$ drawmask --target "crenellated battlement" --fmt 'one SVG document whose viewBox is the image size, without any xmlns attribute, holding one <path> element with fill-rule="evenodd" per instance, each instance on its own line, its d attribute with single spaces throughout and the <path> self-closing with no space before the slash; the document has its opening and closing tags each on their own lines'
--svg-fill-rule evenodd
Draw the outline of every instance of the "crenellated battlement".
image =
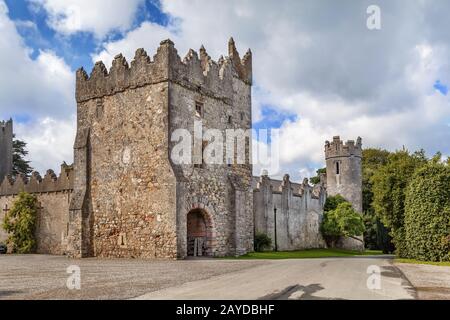
<svg viewBox="0 0 450 320">
<path fill-rule="evenodd" d="M 325 175 L 321 176 L 320 183 L 313 186 L 310 186 L 309 179 L 305 178 L 302 183 L 295 183 L 290 181 L 290 177 L 287 173 L 283 178 L 283 181 L 272 179 L 265 173 L 260 177 L 254 177 L 254 192 L 259 192 L 264 189 L 270 189 L 272 193 L 277 194 L 281 194 L 289 189 L 292 191 L 292 195 L 298 197 L 302 197 L 306 196 L 312 199 L 319 199 L 326 194 L 326 188 Z"/>
<path fill-rule="evenodd" d="M 326 141 L 325 144 L 325 155 L 326 159 L 338 157 L 349 157 L 351 156 L 362 157 L 362 140 L 359 136 L 355 144 L 355 140 L 349 140 L 345 143 L 341 140 L 339 136 L 334 136 L 332 142 Z"/>
<path fill-rule="evenodd" d="M 13 125 L 13 121 L 11 118 L 10 120 L 4 121 L 0 121 L 0 130 L 3 130 L 1 131 L 0 132 L 1 134 L 2 132 L 3 131 L 7 129 L 11 129 L 12 130 Z"/>
<path fill-rule="evenodd" d="M 5 138 L 3 139 L 11 140 L 12 139 L 13 131 L 13 121 L 11 118 L 10 120 L 4 121 L 0 121 L 0 138 Z"/>
<path fill-rule="evenodd" d="M 79 103 L 85 101 L 110 95 L 127 90 L 166 81 L 171 81 L 192 89 L 199 90 L 203 93 L 229 102 L 227 94 L 232 89 L 233 79 L 239 79 L 248 85 L 252 85 L 252 54 L 249 49 L 241 60 L 233 39 L 231 38 L 228 45 L 228 56 L 219 58 L 217 62 L 212 60 L 202 45 L 198 53 L 191 48 L 185 57 L 181 59 L 171 40 L 162 41 L 152 60 L 144 49 L 138 49 L 130 65 L 122 54 L 117 55 L 113 61 L 111 69 L 108 71 L 103 62 L 96 62 L 90 75 L 82 68 L 77 71 L 76 78 L 76 98 Z"/>
<path fill-rule="evenodd" d="M 73 166 L 69 166 L 64 163 L 61 167 L 61 172 L 58 177 L 53 170 L 48 170 L 43 178 L 41 176 L 38 172 L 33 172 L 30 178 L 23 175 L 20 175 L 14 178 L 10 175 L 6 176 L 0 186 L 0 197 L 3 196 L 17 195 L 21 192 L 34 193 L 47 193 L 54 192 L 71 191 L 73 190 L 74 174 Z"/>
</svg>

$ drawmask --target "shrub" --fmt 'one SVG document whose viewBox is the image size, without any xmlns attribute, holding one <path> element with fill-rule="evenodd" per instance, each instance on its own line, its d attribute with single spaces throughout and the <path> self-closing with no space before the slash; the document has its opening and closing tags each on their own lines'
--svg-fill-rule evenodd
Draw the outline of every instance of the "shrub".
<svg viewBox="0 0 450 320">
<path fill-rule="evenodd" d="M 361 215 L 353 209 L 352 205 L 348 202 L 343 202 L 338 205 L 336 209 L 325 212 L 323 221 L 321 227 L 321 231 L 329 246 L 334 246 L 335 242 L 341 237 L 349 237 L 361 241 L 357 236 L 362 236 L 365 230 L 363 219 Z"/>
<path fill-rule="evenodd" d="M 18 196 L 11 209 L 5 216 L 3 224 L 4 230 L 9 233 L 8 244 L 13 244 L 13 252 L 22 254 L 34 252 L 36 242 L 35 239 L 35 229 L 37 213 L 38 209 L 36 196 L 22 192 Z"/>
<path fill-rule="evenodd" d="M 272 242 L 271 238 L 267 235 L 263 233 L 256 233 L 254 243 L 255 251 L 258 252 L 264 251 L 264 249 L 272 247 L 271 246 Z"/>
<path fill-rule="evenodd" d="M 324 211 L 326 212 L 334 210 L 338 207 L 339 204 L 344 203 L 348 203 L 348 202 L 345 198 L 340 195 L 335 195 L 337 196 L 331 196 L 327 198 L 324 207 Z"/>
<path fill-rule="evenodd" d="M 405 233 L 408 257 L 414 259 L 425 261 L 450 261 L 450 166 L 436 162 L 430 162 L 429 164 L 417 171 L 414 175 L 406 193 L 405 210 Z"/>
</svg>

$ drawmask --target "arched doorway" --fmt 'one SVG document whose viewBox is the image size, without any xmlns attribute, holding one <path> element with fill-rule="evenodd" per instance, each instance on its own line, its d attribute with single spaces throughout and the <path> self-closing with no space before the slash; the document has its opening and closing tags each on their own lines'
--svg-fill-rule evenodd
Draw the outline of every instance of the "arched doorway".
<svg viewBox="0 0 450 320">
<path fill-rule="evenodd" d="M 212 246 L 212 223 L 210 218 L 206 211 L 199 209 L 194 209 L 189 212 L 187 216 L 187 255 L 195 257 L 204 256 L 212 256 L 211 244 Z"/>
</svg>

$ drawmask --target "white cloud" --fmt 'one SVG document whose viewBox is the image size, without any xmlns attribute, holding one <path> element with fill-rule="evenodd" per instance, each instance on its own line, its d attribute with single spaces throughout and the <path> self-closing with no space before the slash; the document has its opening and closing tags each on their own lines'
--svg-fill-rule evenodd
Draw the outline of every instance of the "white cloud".
<svg viewBox="0 0 450 320">
<path fill-rule="evenodd" d="M 17 137 L 28 142 L 30 154 L 28 158 L 32 160 L 32 165 L 41 171 L 51 168 L 57 168 L 63 161 L 72 162 L 73 128 L 75 121 L 74 74 L 64 60 L 51 51 L 39 51 L 35 60 L 29 58 L 32 50 L 26 46 L 17 31 L 15 23 L 8 18 L 8 10 L 4 2 L 0 0 L 0 62 L 0 119 L 7 119 L 11 117 L 30 117 L 26 124 L 15 123 L 15 130 Z"/>
<path fill-rule="evenodd" d="M 313 170 L 312 166 L 323 163 L 323 142 L 337 134 L 346 139 L 354 139 L 362 135 L 364 145 L 393 149 L 400 148 L 404 145 L 412 150 L 424 147 L 431 153 L 438 150 L 449 153 L 450 130 L 446 124 L 450 118 L 450 100 L 432 88 L 436 80 L 450 85 L 450 50 L 445 28 L 447 19 L 435 19 L 450 8 L 447 2 L 437 2 L 438 10 L 431 3 L 423 2 L 412 5 L 407 1 L 379 1 L 382 12 L 382 30 L 374 32 L 366 28 L 366 9 L 370 1 L 317 2 L 308 0 L 279 2 L 267 1 L 229 1 L 218 4 L 211 1 L 162 0 L 161 9 L 172 18 L 169 29 L 147 23 L 129 33 L 123 40 L 104 42 L 104 50 L 93 57 L 110 63 L 114 55 L 122 51 L 129 60 L 133 57 L 135 48 L 144 47 L 153 54 L 160 40 L 169 37 L 173 39 L 182 57 L 190 47 L 197 48 L 203 43 L 213 58 L 226 53 L 226 43 L 230 35 L 234 37 L 241 52 L 252 47 L 255 85 L 253 104 L 254 121 L 261 120 L 261 105 L 269 105 L 297 115 L 297 120 L 283 124 L 280 135 L 282 168 L 295 171 L 295 178 Z M 442 25 L 436 30 L 437 21 Z"/>
<path fill-rule="evenodd" d="M 14 115 L 29 115 L 37 118 L 47 116 L 61 117 L 75 112 L 74 89 L 75 84 L 73 74 L 69 66 L 65 64 L 64 60 L 56 56 L 52 51 L 40 51 L 35 60 L 30 58 L 32 50 L 26 46 L 17 31 L 15 24 L 9 19 L 4 1 L 0 1 L 0 7 L 4 7 L 0 12 L 0 67 L 1 72 L 0 81 L 0 116 L 4 117 Z"/>
<path fill-rule="evenodd" d="M 76 117 L 73 115 L 66 120 L 58 119 L 58 120 L 48 117 L 31 123 L 21 124 L 22 123 L 15 124 L 15 131 L 17 138 L 27 142 L 27 149 L 29 152 L 28 159 L 32 160 L 30 165 L 43 176 L 48 169 L 52 169 L 59 175 L 59 166 L 65 161 L 70 165 L 73 161 L 73 142 L 75 138 L 76 128 Z"/>
<path fill-rule="evenodd" d="M 132 25 L 135 17 L 140 5 L 143 5 L 144 0 L 98 0 L 94 1 L 90 0 L 29 0 L 35 8 L 42 8 L 48 13 L 47 24 L 52 28 L 58 32 L 67 35 L 71 35 L 78 32 L 91 32 L 99 38 L 102 38 L 112 31 L 127 31 Z"/>
<path fill-rule="evenodd" d="M 362 135 L 364 145 L 394 149 L 405 146 L 412 150 L 423 147 L 431 153 L 439 150 L 449 155 L 450 131 L 448 125 L 450 118 L 449 98 L 434 89 L 433 85 L 437 79 L 443 84 L 450 85 L 450 40 L 447 34 L 449 23 L 444 13 L 450 9 L 448 2 L 436 0 L 433 4 L 423 1 L 413 5 L 408 1 L 378 1 L 382 11 L 382 30 L 373 32 L 366 28 L 366 7 L 372 3 L 367 0 L 356 2 L 348 0 L 338 1 L 286 0 L 281 3 L 267 0 L 255 1 L 231 0 L 219 3 L 205 0 L 161 0 L 161 8 L 170 18 L 167 28 L 147 21 L 126 33 L 123 39 L 115 41 L 103 40 L 97 52 L 92 55 L 93 61 L 102 60 L 109 66 L 115 54 L 122 53 L 131 61 L 136 49 L 143 47 L 153 56 L 161 40 L 168 38 L 173 39 L 182 58 L 191 47 L 197 49 L 203 44 L 214 59 L 226 53 L 228 37 L 233 36 L 241 53 L 251 46 L 253 52 L 254 78 L 253 121 L 262 120 L 261 106 L 266 105 L 297 115 L 297 121 L 284 123 L 280 131 L 281 163 L 284 172 L 288 171 L 295 180 L 300 178 L 323 164 L 323 142 L 336 134 L 350 140 Z M 70 70 L 65 68 L 64 62 L 50 52 L 42 52 L 36 61 L 29 60 L 26 47 L 7 38 L 13 34 L 7 32 L 0 46 L 12 43 L 11 53 L 0 53 L 0 64 L 9 75 L 18 68 L 20 77 L 36 83 L 34 73 L 41 73 L 36 89 L 28 87 L 23 96 L 30 92 L 39 103 L 30 105 L 36 108 L 38 114 L 56 117 L 63 112 L 53 106 L 55 101 L 65 101 L 73 107 L 73 83 L 68 86 Z M 125 31 L 130 28 L 141 1 L 118 1 L 111 5 L 109 1 L 67 1 L 47 0 L 43 1 L 30 0 L 48 12 L 50 25 L 57 31 L 67 35 L 82 31 L 91 32 L 101 39 L 113 30 Z M 23 83 L 21 79 L 9 76 L 0 85 L 0 99 L 5 96 L 1 90 L 11 91 L 12 86 L 20 87 Z M 4 62 L 18 56 L 25 67 L 11 66 Z M 20 110 L 28 110 L 25 102 L 18 103 L 20 95 L 13 95 Z M 79 11 L 66 8 L 78 4 Z M 51 76 L 48 65 L 52 66 L 55 77 Z M 52 84 L 54 77 L 63 80 Z M 36 92 L 46 93 L 41 98 Z"/>
<path fill-rule="evenodd" d="M 120 53 L 127 57 L 129 62 L 134 57 L 135 51 L 139 48 L 145 48 L 150 56 L 156 53 L 156 51 L 161 41 L 170 37 L 175 40 L 174 35 L 171 31 L 157 24 L 149 22 L 144 22 L 140 27 L 128 33 L 124 39 L 117 41 L 104 43 L 104 50 L 97 54 L 93 55 L 93 61 L 103 61 L 106 66 L 111 66 L 114 56 Z"/>
</svg>

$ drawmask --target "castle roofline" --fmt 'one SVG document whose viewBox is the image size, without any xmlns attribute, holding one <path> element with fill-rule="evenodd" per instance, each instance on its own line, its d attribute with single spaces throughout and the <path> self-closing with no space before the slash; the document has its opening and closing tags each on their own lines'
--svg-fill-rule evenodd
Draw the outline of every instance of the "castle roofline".
<svg viewBox="0 0 450 320">
<path fill-rule="evenodd" d="M 144 49 L 138 49 L 133 60 L 130 65 L 122 54 L 118 54 L 113 60 L 112 67 L 108 70 L 102 61 L 98 61 L 94 66 L 90 75 L 81 67 L 76 73 L 76 97 L 79 102 L 114 94 L 130 88 L 135 88 L 167 81 L 171 81 L 188 86 L 196 85 L 203 88 L 206 92 L 211 91 L 216 95 L 220 96 L 222 87 L 229 88 L 233 78 L 238 79 L 249 85 L 252 85 L 252 54 L 250 50 L 241 58 L 236 48 L 233 38 L 228 42 L 228 56 L 219 58 L 217 62 L 211 59 L 202 45 L 198 53 L 190 48 L 184 59 L 179 56 L 174 44 L 169 38 L 161 42 L 152 60 Z M 186 81 L 187 76 L 190 81 Z"/>
<path fill-rule="evenodd" d="M 74 182 L 74 172 L 73 165 L 66 165 L 65 163 L 61 165 L 61 170 L 59 176 L 52 170 L 48 170 L 43 178 L 41 176 L 38 171 L 33 172 L 30 178 L 22 174 L 15 177 L 8 174 L 0 184 L 0 196 L 16 195 L 23 191 L 30 193 L 44 193 L 55 192 L 72 191 Z"/>
<path fill-rule="evenodd" d="M 3 121 L 5 120 L 0 121 L 0 125 L 1 127 L 5 127 L 13 124 L 13 121 L 11 117 L 9 120 Z"/>
<path fill-rule="evenodd" d="M 349 140 L 345 143 L 341 140 L 340 136 L 334 136 L 332 142 L 328 141 L 325 142 L 325 158 L 328 159 L 336 157 L 349 157 L 351 156 L 362 157 L 362 138 L 360 137 L 357 138 L 356 142 L 353 140 Z"/>
</svg>

